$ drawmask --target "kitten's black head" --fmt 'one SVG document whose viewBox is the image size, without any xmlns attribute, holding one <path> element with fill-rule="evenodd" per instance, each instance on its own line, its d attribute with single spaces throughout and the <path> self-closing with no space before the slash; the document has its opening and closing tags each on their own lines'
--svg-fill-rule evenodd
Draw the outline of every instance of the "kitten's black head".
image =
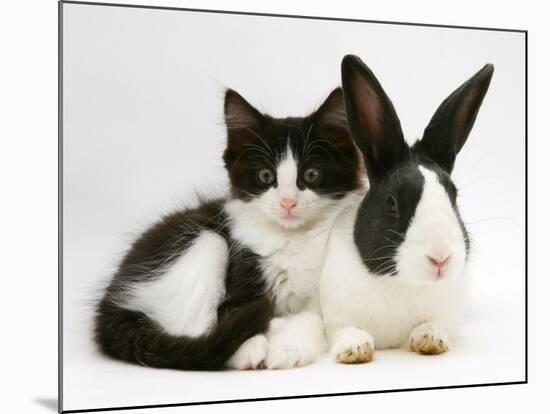
<svg viewBox="0 0 550 414">
<path fill-rule="evenodd" d="M 315 112 L 306 117 L 275 118 L 259 112 L 234 90 L 227 90 L 225 98 L 225 119 L 228 137 L 227 146 L 223 158 L 230 178 L 232 197 L 247 202 L 257 202 L 276 220 L 283 219 L 283 224 L 298 223 L 294 218 L 304 218 L 312 212 L 315 205 L 333 203 L 352 191 L 361 188 L 360 156 L 350 136 L 347 124 L 341 88 L 336 88 Z"/>
</svg>

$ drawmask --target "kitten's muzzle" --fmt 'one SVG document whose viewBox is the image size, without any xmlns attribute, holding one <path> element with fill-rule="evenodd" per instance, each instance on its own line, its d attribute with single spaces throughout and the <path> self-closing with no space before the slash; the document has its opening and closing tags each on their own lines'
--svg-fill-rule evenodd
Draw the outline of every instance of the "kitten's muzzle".
<svg viewBox="0 0 550 414">
<path fill-rule="evenodd" d="M 292 198 L 283 198 L 280 202 L 280 206 L 287 211 L 287 214 L 290 214 L 292 209 L 297 206 L 297 200 Z"/>
</svg>

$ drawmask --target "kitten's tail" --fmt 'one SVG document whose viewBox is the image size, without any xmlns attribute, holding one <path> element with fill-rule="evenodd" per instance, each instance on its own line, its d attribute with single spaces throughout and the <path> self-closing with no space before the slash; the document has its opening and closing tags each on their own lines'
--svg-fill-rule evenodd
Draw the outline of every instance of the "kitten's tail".
<svg viewBox="0 0 550 414">
<path fill-rule="evenodd" d="M 144 314 L 120 308 L 106 298 L 99 304 L 96 315 L 95 340 L 102 352 L 112 357 L 126 361 L 152 367 L 188 370 L 219 370 L 224 368 L 227 361 L 238 349 L 243 342 L 255 335 L 266 331 L 272 315 L 272 305 L 269 299 L 261 297 L 228 314 L 219 321 L 213 331 L 200 337 L 174 336 L 166 333 Z"/>
</svg>

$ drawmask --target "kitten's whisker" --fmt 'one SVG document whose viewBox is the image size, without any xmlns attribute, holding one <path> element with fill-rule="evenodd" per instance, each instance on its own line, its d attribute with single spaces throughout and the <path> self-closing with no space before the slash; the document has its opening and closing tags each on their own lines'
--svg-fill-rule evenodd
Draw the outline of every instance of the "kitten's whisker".
<svg viewBox="0 0 550 414">
<path fill-rule="evenodd" d="M 317 139 L 316 141 L 320 143 L 326 143 L 333 147 L 342 157 L 350 166 L 354 167 L 352 163 L 348 158 L 336 145 L 336 144 L 330 141 L 323 139 Z"/>
<path fill-rule="evenodd" d="M 261 136 L 251 129 L 243 125 L 242 126 L 233 124 L 226 127 L 229 129 L 244 129 L 246 130 L 253 135 L 259 140 L 261 141 L 261 142 L 272 157 L 273 157 L 274 154 L 273 154 L 272 150 L 267 143 Z"/>
<path fill-rule="evenodd" d="M 310 143 L 309 140 L 311 131 L 314 125 L 314 123 L 313 122 L 310 126 L 306 135 L 304 144 L 302 148 L 302 153 L 301 151 L 300 157 L 304 163 L 305 163 L 304 159 L 307 154 Z"/>
</svg>

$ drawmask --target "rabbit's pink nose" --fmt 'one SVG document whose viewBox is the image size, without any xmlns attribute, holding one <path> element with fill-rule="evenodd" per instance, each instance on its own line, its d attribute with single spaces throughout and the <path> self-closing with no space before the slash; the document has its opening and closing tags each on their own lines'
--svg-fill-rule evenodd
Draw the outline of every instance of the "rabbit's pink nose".
<svg viewBox="0 0 550 414">
<path fill-rule="evenodd" d="M 435 258 L 431 256 L 427 255 L 428 258 L 432 264 L 439 268 L 443 267 L 448 260 L 449 258 L 448 254 L 446 257 L 442 258 Z"/>
<path fill-rule="evenodd" d="M 289 211 L 297 205 L 297 200 L 296 200 L 292 198 L 283 198 L 280 202 L 281 208 L 282 206 L 285 210 Z"/>
</svg>

